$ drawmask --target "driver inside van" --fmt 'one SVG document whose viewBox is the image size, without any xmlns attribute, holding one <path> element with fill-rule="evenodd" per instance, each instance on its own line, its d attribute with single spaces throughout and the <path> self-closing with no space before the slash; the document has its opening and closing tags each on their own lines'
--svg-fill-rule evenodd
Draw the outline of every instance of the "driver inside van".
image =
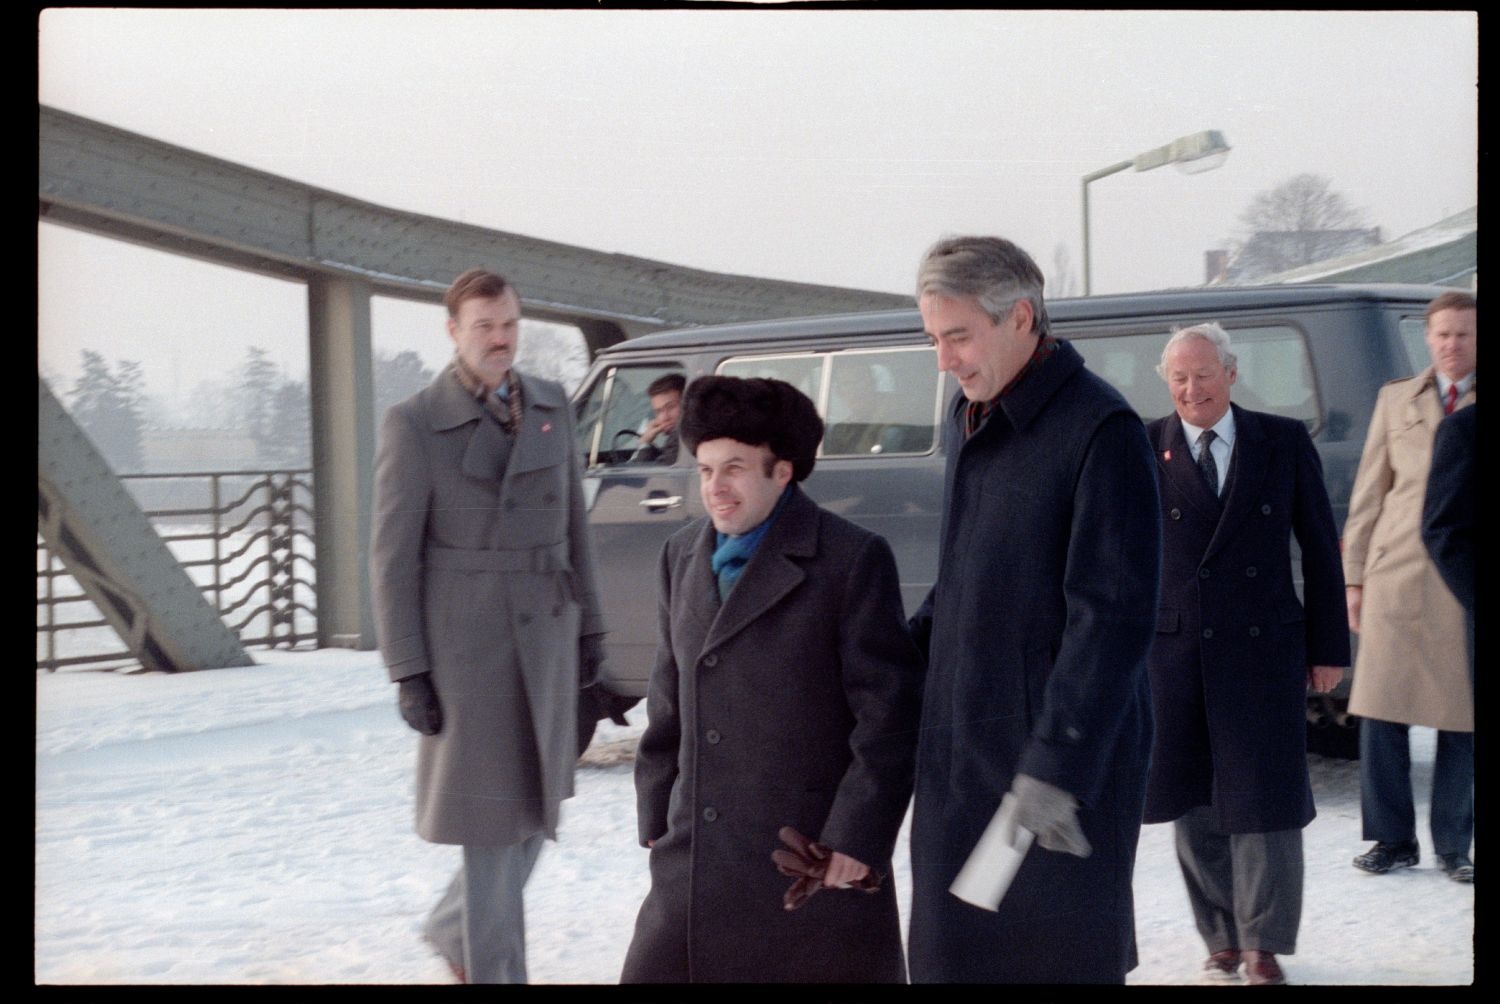
<svg viewBox="0 0 1500 1004">
<path fill-rule="evenodd" d="M 675 463 L 678 452 L 677 424 L 681 411 L 681 403 L 686 381 L 682 373 L 666 373 L 652 382 L 647 389 L 653 415 L 640 434 L 641 445 L 631 457 L 631 462 Z"/>
</svg>

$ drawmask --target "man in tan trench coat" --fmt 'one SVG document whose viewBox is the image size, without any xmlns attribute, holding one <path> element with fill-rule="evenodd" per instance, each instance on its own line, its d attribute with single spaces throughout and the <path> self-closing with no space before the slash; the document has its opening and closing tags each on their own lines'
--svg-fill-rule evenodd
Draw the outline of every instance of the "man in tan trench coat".
<svg viewBox="0 0 1500 1004">
<path fill-rule="evenodd" d="M 465 982 L 526 982 L 522 890 L 545 837 L 555 839 L 560 801 L 573 795 L 579 691 L 597 674 L 604 630 L 597 599 L 569 401 L 556 383 L 521 375 L 513 367 L 521 308 L 516 290 L 495 273 L 473 268 L 457 278 L 445 297 L 455 358 L 428 387 L 389 409 L 383 419 L 376 469 L 371 571 L 378 642 L 391 679 L 399 683 L 401 715 L 419 733 L 415 829 L 428 842 L 463 845 L 463 865 L 426 924 L 425 936 Z"/>
<path fill-rule="evenodd" d="M 1377 844 L 1354 860 L 1355 867 L 1377 874 L 1419 863 L 1407 726 L 1418 725 L 1439 730 L 1429 822 L 1439 867 L 1455 881 L 1473 882 L 1473 864 L 1468 855 L 1473 832 L 1473 683 L 1468 660 L 1464 612 L 1430 560 L 1420 535 L 1424 495 L 1436 431 L 1444 415 L 1475 403 L 1477 300 L 1458 290 L 1439 295 L 1427 308 L 1425 339 L 1434 364 L 1413 377 L 1388 383 L 1379 393 L 1353 490 L 1343 540 L 1349 627 L 1360 634 L 1349 711 L 1362 717 L 1360 742 L 1363 832 Z"/>
</svg>

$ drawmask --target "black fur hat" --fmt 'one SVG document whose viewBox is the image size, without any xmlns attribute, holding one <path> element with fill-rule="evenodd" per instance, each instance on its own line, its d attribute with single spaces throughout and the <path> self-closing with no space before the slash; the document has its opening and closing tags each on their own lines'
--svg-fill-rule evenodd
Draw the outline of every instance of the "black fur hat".
<svg viewBox="0 0 1500 1004">
<path fill-rule="evenodd" d="M 753 446 L 766 445 L 777 459 L 791 461 L 793 468 L 793 480 L 800 483 L 813 471 L 817 449 L 825 428 L 812 400 L 788 383 L 777 379 L 704 376 L 691 382 L 687 388 L 678 429 L 680 441 L 694 453 L 699 443 L 720 438 L 728 438 Z"/>
</svg>

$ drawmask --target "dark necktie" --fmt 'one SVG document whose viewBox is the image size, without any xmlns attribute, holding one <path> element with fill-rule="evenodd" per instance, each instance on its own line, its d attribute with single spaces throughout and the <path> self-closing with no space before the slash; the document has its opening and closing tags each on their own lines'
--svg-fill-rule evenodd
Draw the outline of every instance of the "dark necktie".
<svg viewBox="0 0 1500 1004">
<path fill-rule="evenodd" d="M 1445 415 L 1451 415 L 1455 408 L 1458 396 L 1458 390 L 1456 382 L 1450 384 L 1447 393 L 1444 398 L 1444 411 Z"/>
<path fill-rule="evenodd" d="M 1200 451 L 1197 460 L 1197 465 L 1211 493 L 1217 498 L 1219 484 L 1217 467 L 1210 448 L 1216 434 L 1211 430 L 1205 430 L 1199 439 Z"/>
</svg>

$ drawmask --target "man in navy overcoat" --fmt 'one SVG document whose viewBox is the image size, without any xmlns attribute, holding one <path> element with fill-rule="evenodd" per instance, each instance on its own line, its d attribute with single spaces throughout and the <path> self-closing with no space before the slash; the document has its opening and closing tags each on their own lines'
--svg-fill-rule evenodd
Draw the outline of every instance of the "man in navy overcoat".
<svg viewBox="0 0 1500 1004">
<path fill-rule="evenodd" d="M 1159 371 L 1169 386 L 1176 413 L 1149 424 L 1160 481 L 1163 531 L 1161 606 L 1150 664 L 1155 729 L 1145 822 L 1175 821 L 1177 852 L 1197 926 L 1210 952 L 1203 971 L 1211 981 L 1238 982 L 1241 963 L 1250 984 L 1279 984 L 1285 980 L 1275 955 L 1295 952 L 1303 885 L 1302 829 L 1315 815 L 1306 762 L 1306 690 L 1330 691 L 1351 661 L 1338 537 L 1317 453 L 1301 421 L 1230 405 L 1237 364 L 1225 329 L 1211 322 L 1179 330 L 1167 341 Z M 1290 538 L 1300 545 L 1304 590 L 1299 603 L 1291 567 Z"/>
<path fill-rule="evenodd" d="M 1025 252 L 1005 239 L 960 237 L 941 241 L 925 257 L 918 274 L 919 307 L 940 368 L 952 374 L 961 388 L 945 433 L 948 454 L 939 570 L 932 591 L 911 622 L 914 637 L 927 657 L 911 846 L 913 887 L 908 956 L 912 982 L 1121 982 L 1136 962 L 1131 884 L 1144 795 L 1151 726 L 1146 661 L 1156 619 L 1161 531 L 1154 469 L 1143 423 L 1113 388 L 1085 368 L 1077 350 L 1049 333 L 1041 272 Z M 950 886 L 1007 792 L 1015 797 L 1017 822 L 1037 835 L 997 912 L 986 911 L 952 896 Z"/>
</svg>

